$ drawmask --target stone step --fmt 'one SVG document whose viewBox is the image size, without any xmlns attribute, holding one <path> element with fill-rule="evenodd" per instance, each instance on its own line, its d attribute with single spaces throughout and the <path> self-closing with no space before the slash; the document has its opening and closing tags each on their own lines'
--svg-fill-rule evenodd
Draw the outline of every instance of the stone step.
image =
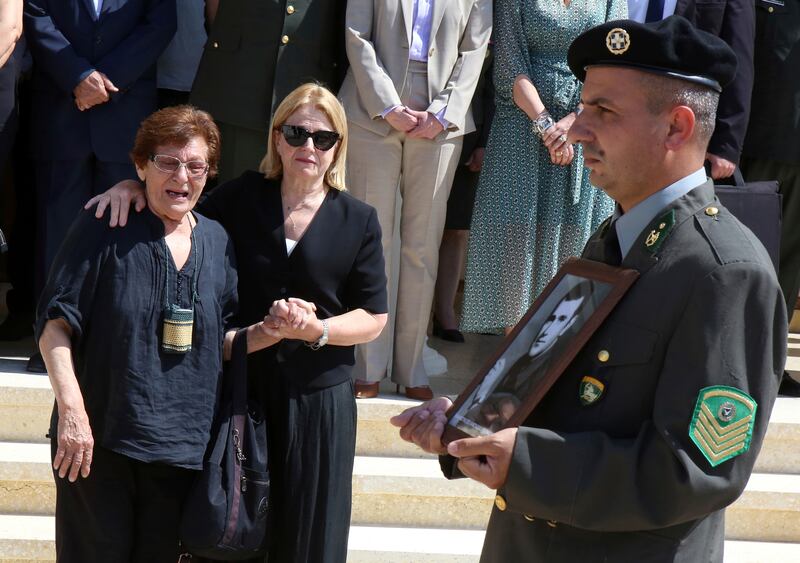
<svg viewBox="0 0 800 563">
<path fill-rule="evenodd" d="M 437 460 L 356 456 L 353 475 L 353 505 L 352 522 L 356 525 L 430 527 L 435 528 L 453 526 L 463 529 L 484 529 L 488 520 L 494 493 L 479 483 L 466 479 L 448 481 L 441 476 Z M 800 475 L 762 474 L 757 473 L 752 475 L 744 494 L 727 512 L 726 536 L 732 539 L 762 541 L 800 541 Z M 45 444 L 0 443 L 0 514 L 52 515 L 55 507 L 55 488 L 49 461 L 49 446 Z"/>
<path fill-rule="evenodd" d="M 24 361 L 0 357 L 0 441 L 15 442 L 45 443 L 53 401 L 53 396 L 48 377 L 19 372 L 24 369 Z M 358 455 L 420 458 L 433 458 L 429 454 L 400 439 L 396 428 L 389 423 L 389 418 L 416 403 L 407 399 L 386 395 L 378 398 L 358 401 L 358 428 L 356 451 Z M 766 473 L 787 473 L 800 472 L 800 398 L 779 397 L 774 407 L 768 431 L 755 470 Z"/>
<path fill-rule="evenodd" d="M 351 526 L 348 550 L 348 563 L 477 563 L 483 542 L 484 531 L 476 531 L 445 529 Z M 54 518 L 46 516 L 18 516 L 0 515 L 0 563 L 30 563 L 55 561 L 54 539 Z M 800 544 L 769 542 L 729 541 L 725 542 L 725 563 L 800 563 Z"/>
</svg>

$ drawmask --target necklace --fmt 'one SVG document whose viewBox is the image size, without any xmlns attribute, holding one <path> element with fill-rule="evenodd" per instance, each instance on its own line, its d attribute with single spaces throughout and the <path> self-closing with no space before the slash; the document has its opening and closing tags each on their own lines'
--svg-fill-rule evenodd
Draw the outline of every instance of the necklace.
<svg viewBox="0 0 800 563">
<path fill-rule="evenodd" d="M 293 206 L 286 204 L 286 219 L 290 222 L 292 230 L 296 230 L 296 225 L 294 220 L 292 214 L 304 208 L 313 209 L 317 208 L 326 195 L 324 190 L 317 194 L 314 194 L 307 198 L 300 201 Z M 282 195 L 282 199 L 285 200 L 285 196 Z"/>
</svg>

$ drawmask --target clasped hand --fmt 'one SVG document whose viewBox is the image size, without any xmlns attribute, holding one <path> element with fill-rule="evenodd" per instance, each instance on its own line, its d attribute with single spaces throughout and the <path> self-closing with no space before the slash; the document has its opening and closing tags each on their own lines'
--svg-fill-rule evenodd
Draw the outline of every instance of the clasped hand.
<svg viewBox="0 0 800 563">
<path fill-rule="evenodd" d="M 281 339 L 294 339 L 312 342 L 318 340 L 322 333 L 321 323 L 316 316 L 316 307 L 313 303 L 297 298 L 293 297 L 274 301 L 267 315 L 262 322 L 262 330 L 274 338 Z"/>
<path fill-rule="evenodd" d="M 442 125 L 439 121 L 432 113 L 425 111 L 418 111 L 402 106 L 397 106 L 385 115 L 384 119 L 395 129 L 406 134 L 412 138 L 418 138 L 433 139 L 444 129 Z"/>
<path fill-rule="evenodd" d="M 107 102 L 110 98 L 110 94 L 119 91 L 110 79 L 102 72 L 95 70 L 87 76 L 74 88 L 73 92 L 75 99 L 75 105 L 80 111 L 84 111 L 96 105 Z"/>
<path fill-rule="evenodd" d="M 427 452 L 439 455 L 448 454 L 458 459 L 458 468 L 464 475 L 493 489 L 499 489 L 507 479 L 517 433 L 517 428 L 507 428 L 490 435 L 456 440 L 445 446 L 441 441 L 447 419 L 446 412 L 453 404 L 447 397 L 437 397 L 420 405 L 407 409 L 390 419 L 391 424 L 399 428 L 401 438 L 416 445 Z"/>
<path fill-rule="evenodd" d="M 574 113 L 570 113 L 545 131 L 542 141 L 549 153 L 552 163 L 561 166 L 566 166 L 570 164 L 574 158 L 574 148 L 568 139 L 569 130 L 576 117 Z"/>
</svg>

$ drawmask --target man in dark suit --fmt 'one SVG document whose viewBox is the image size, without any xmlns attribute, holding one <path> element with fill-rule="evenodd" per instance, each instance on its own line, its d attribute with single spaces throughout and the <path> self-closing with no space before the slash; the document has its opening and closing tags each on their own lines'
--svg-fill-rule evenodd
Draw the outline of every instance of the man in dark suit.
<svg viewBox="0 0 800 563">
<path fill-rule="evenodd" d="M 266 152 L 267 136 L 273 111 L 286 95 L 302 83 L 316 80 L 337 93 L 347 67 L 344 39 L 345 0 L 280 0 L 267 2 L 258 0 L 219 0 L 217 9 L 210 14 L 213 23 L 191 92 L 190 102 L 213 114 L 222 134 L 222 155 L 218 178 L 220 183 L 238 177 L 244 170 L 256 170 Z"/>
<path fill-rule="evenodd" d="M 25 34 L 34 57 L 32 138 L 36 163 L 37 226 L 37 296 L 43 285 L 50 265 L 74 218 L 87 199 L 124 179 L 137 177 L 129 155 L 139 123 L 156 108 L 155 62 L 176 31 L 176 0 L 26 0 L 24 15 Z"/>
<path fill-rule="evenodd" d="M 753 0 L 721 0 L 702 2 L 694 0 L 628 0 L 630 19 L 641 22 L 656 21 L 674 14 L 685 17 L 699 29 L 720 37 L 735 51 L 738 61 L 737 74 L 733 81 L 727 85 L 720 96 L 714 133 L 710 141 L 706 157 L 710 164 L 712 178 L 717 179 L 730 177 L 739 163 L 749 116 L 751 93 L 753 86 L 753 55 L 755 27 L 755 18 Z"/>
<path fill-rule="evenodd" d="M 800 230 L 796 227 L 800 219 L 800 71 L 800 0 L 756 0 L 757 22 L 755 56 L 755 82 L 753 92 L 753 104 L 744 147 L 743 170 L 748 181 L 778 180 L 783 198 L 783 226 L 781 237 L 779 277 L 789 312 L 794 310 L 800 288 Z"/>
<path fill-rule="evenodd" d="M 465 475 L 498 490 L 481 558 L 484 563 L 516 561 L 559 563 L 608 561 L 722 563 L 724 542 L 724 509 L 741 494 L 750 476 L 767 427 L 786 357 L 787 324 L 782 296 L 770 258 L 758 239 L 718 202 L 703 166 L 719 92 L 734 76 L 736 57 L 721 39 L 697 30 L 685 19 L 675 16 L 653 24 L 613 20 L 583 33 L 571 45 L 567 59 L 574 74 L 583 81 L 582 110 L 569 132 L 571 141 L 582 143 L 591 181 L 617 201 L 617 211 L 590 237 L 582 257 L 639 271 L 639 277 L 521 427 L 456 441 L 443 448 L 440 441 L 449 399 L 438 398 L 393 418 L 403 437 L 441 455 L 442 470 L 450 477 Z"/>
<path fill-rule="evenodd" d="M 743 151 L 742 168 L 747 181 L 778 180 L 782 201 L 782 220 L 779 268 L 779 279 L 790 318 L 797 305 L 800 288 L 800 231 L 797 227 L 800 216 L 800 72 L 800 0 L 756 0 L 755 78 L 752 109 Z M 800 383 L 786 374 L 782 382 L 780 392 L 785 395 L 800 396 Z"/>
</svg>

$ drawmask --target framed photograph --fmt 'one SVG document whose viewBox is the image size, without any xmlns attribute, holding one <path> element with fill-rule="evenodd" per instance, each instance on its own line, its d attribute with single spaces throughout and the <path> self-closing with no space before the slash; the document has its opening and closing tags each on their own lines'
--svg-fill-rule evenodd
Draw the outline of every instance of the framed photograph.
<svg viewBox="0 0 800 563">
<path fill-rule="evenodd" d="M 572 257 L 562 267 L 523 317 L 458 398 L 448 412 L 448 422 L 443 435 L 444 444 L 465 437 L 487 435 L 504 428 L 518 426 L 524 421 L 627 291 L 639 275 L 636 270 L 618 268 L 597 262 Z"/>
</svg>

